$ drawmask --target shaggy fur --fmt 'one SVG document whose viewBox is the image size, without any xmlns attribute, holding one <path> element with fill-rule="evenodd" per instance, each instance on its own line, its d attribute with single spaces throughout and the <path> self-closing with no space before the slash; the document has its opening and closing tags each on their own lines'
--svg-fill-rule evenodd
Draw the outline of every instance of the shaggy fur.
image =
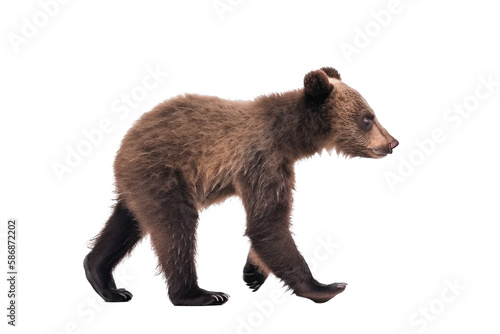
<svg viewBox="0 0 500 334">
<path fill-rule="evenodd" d="M 259 97 L 252 101 L 230 101 L 214 97 L 191 95 L 178 96 L 162 103 L 141 117 L 125 136 L 114 164 L 118 200 L 114 212 L 95 241 L 95 245 L 84 261 L 87 276 L 94 289 L 107 301 L 128 301 L 132 296 L 128 291 L 116 288 L 111 271 L 145 234 L 149 233 L 159 261 L 159 266 L 167 281 L 169 298 L 174 305 L 204 305 L 223 304 L 229 297 L 224 293 L 203 290 L 198 286 L 195 261 L 198 214 L 200 210 L 234 195 L 241 197 L 247 216 L 246 234 L 252 243 L 244 270 L 244 280 L 255 292 L 271 272 L 280 279 L 297 295 L 319 302 L 325 302 L 344 290 L 346 283 L 320 284 L 314 279 L 304 259 L 297 249 L 289 229 L 294 183 L 294 162 L 324 149 L 333 150 L 345 155 L 378 158 L 390 153 L 398 143 L 380 125 L 371 109 L 359 93 L 342 82 L 337 71 L 332 68 L 323 68 L 305 75 L 303 89 Z"/>
</svg>

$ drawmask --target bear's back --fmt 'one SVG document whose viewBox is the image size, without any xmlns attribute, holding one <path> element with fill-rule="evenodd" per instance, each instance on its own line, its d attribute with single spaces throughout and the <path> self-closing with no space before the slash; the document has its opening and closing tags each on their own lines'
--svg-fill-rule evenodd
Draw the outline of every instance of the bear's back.
<svg viewBox="0 0 500 334">
<path fill-rule="evenodd" d="M 129 131 L 123 140 L 115 160 L 115 173 L 118 188 L 142 182 L 153 175 L 161 173 L 167 168 L 181 171 L 188 181 L 210 187 L 211 184 L 220 182 L 217 177 L 227 179 L 235 175 L 241 166 L 250 147 L 258 146 L 269 123 L 265 121 L 265 117 L 253 101 L 232 101 L 214 97 L 187 94 L 175 97 L 160 104 L 140 118 Z"/>
</svg>

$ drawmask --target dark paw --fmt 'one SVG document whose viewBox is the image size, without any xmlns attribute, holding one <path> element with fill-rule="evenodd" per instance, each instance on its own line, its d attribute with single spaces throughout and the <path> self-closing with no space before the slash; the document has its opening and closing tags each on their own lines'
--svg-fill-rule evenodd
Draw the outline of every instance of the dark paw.
<svg viewBox="0 0 500 334">
<path fill-rule="evenodd" d="M 124 289 L 117 289 L 114 280 L 110 274 L 106 275 L 96 270 L 92 270 L 89 261 L 89 255 L 87 255 L 84 260 L 84 268 L 86 276 L 89 282 L 96 292 L 107 302 L 126 302 L 132 299 L 133 295 L 128 291 Z M 103 276 L 107 278 L 105 280 L 101 279 Z"/>
<path fill-rule="evenodd" d="M 222 292 L 218 292 L 208 291 L 201 289 L 197 289 L 189 292 L 181 296 L 174 297 L 170 297 L 172 303 L 176 306 L 200 306 L 221 305 L 228 301 L 229 295 Z"/>
<path fill-rule="evenodd" d="M 319 283 L 315 280 L 314 282 L 301 285 L 301 287 L 295 291 L 295 294 L 302 297 L 310 299 L 317 303 L 323 303 L 328 301 L 337 295 L 345 290 L 347 283 L 335 283 L 327 285 Z"/>
<path fill-rule="evenodd" d="M 243 279 L 246 283 L 247 286 L 254 292 L 258 290 L 260 288 L 267 278 L 262 272 L 260 272 L 258 267 L 254 265 L 249 262 L 247 262 L 243 270 Z"/>
<path fill-rule="evenodd" d="M 338 293 L 340 293 L 344 291 L 347 286 L 347 283 L 342 282 L 340 283 L 335 283 L 328 285 L 329 289 Z"/>
<path fill-rule="evenodd" d="M 124 289 L 104 289 L 99 292 L 99 293 L 103 299 L 107 302 L 126 302 L 132 299 L 133 295 L 128 291 Z"/>
</svg>

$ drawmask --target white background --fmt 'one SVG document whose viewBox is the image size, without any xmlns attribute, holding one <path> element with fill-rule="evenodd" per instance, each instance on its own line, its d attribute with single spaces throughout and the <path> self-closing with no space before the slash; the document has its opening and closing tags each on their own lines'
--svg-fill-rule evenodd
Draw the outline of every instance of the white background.
<svg viewBox="0 0 500 334">
<path fill-rule="evenodd" d="M 498 333 L 499 285 L 498 201 L 500 185 L 498 151 L 500 56 L 498 11 L 491 1 L 400 1 L 396 11 L 378 24 L 373 14 L 392 8 L 389 1 L 307 1 L 221 0 L 231 8 L 222 14 L 214 8 L 214 1 L 72 1 L 60 5 L 44 23 L 41 4 L 36 1 L 3 2 L 0 9 L 2 60 L 0 64 L 1 221 L 14 216 L 19 219 L 19 308 L 17 333 L 95 333 L 143 331 L 177 333 L 278 333 L 287 332 L 332 333 Z M 290 295 L 273 276 L 256 294 L 251 292 L 240 278 L 248 249 L 242 204 L 235 198 L 203 212 L 200 220 L 198 265 L 200 286 L 232 295 L 224 307 L 175 307 L 169 302 L 162 276 L 155 276 L 156 258 L 146 238 L 117 269 L 123 286 L 135 294 L 130 303 L 102 304 L 84 277 L 82 265 L 88 240 L 100 230 L 109 215 L 113 196 L 112 163 L 121 139 L 136 119 L 161 101 L 185 92 L 213 95 L 234 99 L 251 99 L 258 95 L 300 88 L 305 73 L 324 66 L 337 67 L 345 82 L 360 91 L 372 106 L 383 126 L 401 142 L 394 154 L 382 160 L 346 159 L 324 153 L 297 163 L 293 222 L 296 241 L 318 280 L 325 283 L 344 281 L 350 283 L 345 292 L 323 305 Z M 53 169 L 54 162 L 65 163 L 68 147 L 75 149 L 86 138 L 82 132 L 96 129 L 103 119 L 110 119 L 114 126 L 81 162 L 59 180 Z M 170 74 L 123 118 L 111 106 L 141 85 L 149 66 Z M 16 47 L 11 42 L 12 36 L 22 36 L 26 20 L 43 26 Z M 415 141 L 427 142 L 438 128 L 446 139 L 423 152 Z M 1 285 L 2 332 L 6 326 L 6 280 Z M 463 119 L 446 111 L 466 103 L 471 112 Z M 5 226 L 2 222 L 1 259 L 6 262 Z M 392 188 L 386 179 L 389 172 L 401 177 Z M 350 43 L 358 52 L 348 57 L 341 49 Z M 496 82 L 489 92 L 481 83 L 481 78 Z M 363 39 L 359 32 L 368 29 L 369 36 Z M 474 97 L 477 88 L 483 98 Z"/>
</svg>

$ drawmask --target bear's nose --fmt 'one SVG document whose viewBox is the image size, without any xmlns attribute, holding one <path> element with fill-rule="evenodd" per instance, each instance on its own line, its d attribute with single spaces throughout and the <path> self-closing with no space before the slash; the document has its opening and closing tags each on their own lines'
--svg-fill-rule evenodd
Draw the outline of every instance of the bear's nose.
<svg viewBox="0 0 500 334">
<path fill-rule="evenodd" d="M 390 153 L 392 153 L 392 150 L 399 145 L 399 142 L 395 139 L 394 139 L 389 143 Z"/>
</svg>

